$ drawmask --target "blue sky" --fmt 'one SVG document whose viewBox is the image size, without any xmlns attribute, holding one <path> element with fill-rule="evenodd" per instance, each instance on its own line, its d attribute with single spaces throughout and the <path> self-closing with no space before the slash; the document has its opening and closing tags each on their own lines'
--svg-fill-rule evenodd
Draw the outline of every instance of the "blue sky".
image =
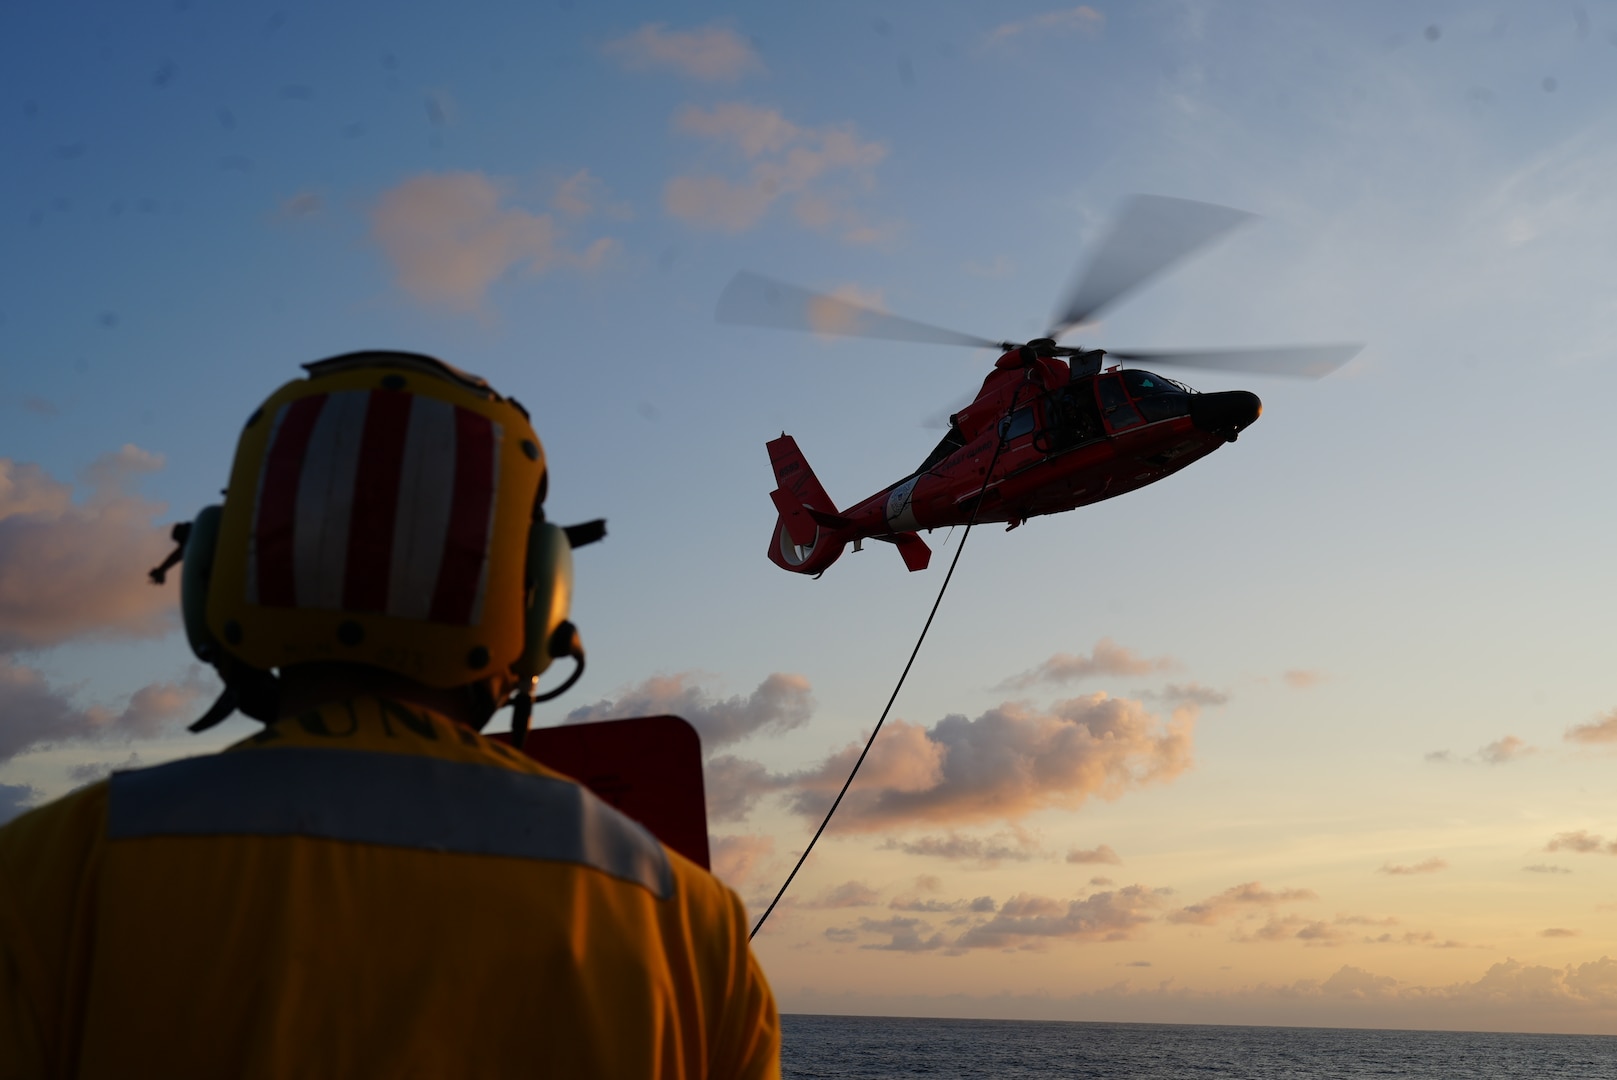
<svg viewBox="0 0 1617 1080">
<path fill-rule="evenodd" d="M 1617 1030 L 1609 776 L 1617 699 L 1610 672 L 1613 256 L 1617 254 L 1617 17 L 1595 4 L 822 5 L 760 12 L 712 5 L 215 5 L 26 5 L 4 15 L 0 200 L 0 685 L 0 784 L 17 805 L 58 793 L 112 765 L 208 750 L 252 730 L 239 719 L 210 739 L 176 734 L 206 696 L 162 598 L 137 580 L 165 527 L 218 496 L 240 421 L 303 362 L 367 346 L 423 350 L 479 373 L 529 406 L 551 459 L 553 518 L 609 518 L 610 540 L 580 553 L 577 618 L 591 652 L 589 675 L 539 722 L 579 708 L 681 707 L 733 761 L 708 786 L 757 798 L 746 817 L 714 822 L 728 880 L 756 905 L 813 828 L 792 805 L 876 719 L 960 536 L 933 535 L 934 569 L 913 576 L 880 544 L 808 582 L 770 566 L 767 439 L 789 430 L 841 505 L 871 494 L 914 468 L 993 359 L 981 353 L 718 326 L 712 309 L 729 276 L 748 268 L 986 337 L 1031 335 L 1125 196 L 1145 191 L 1236 206 L 1261 218 L 1108 313 L 1083 343 L 1138 348 L 1362 340 L 1365 353 L 1323 383 L 1186 374 L 1199 389 L 1254 389 L 1266 412 L 1240 442 L 1142 493 L 1005 532 L 978 529 L 898 708 L 894 756 L 871 784 L 938 788 L 933 817 L 832 831 L 759 944 L 787 1009 Z M 996 743 L 948 743 L 947 715 L 1027 733 L 1093 723 L 1104 706 L 1131 732 L 1053 786 L 1025 783 L 998 818 L 951 801 L 943 766 Z M 1538 1013 L 1520 1002 L 1529 984 L 1556 988 Z"/>
</svg>

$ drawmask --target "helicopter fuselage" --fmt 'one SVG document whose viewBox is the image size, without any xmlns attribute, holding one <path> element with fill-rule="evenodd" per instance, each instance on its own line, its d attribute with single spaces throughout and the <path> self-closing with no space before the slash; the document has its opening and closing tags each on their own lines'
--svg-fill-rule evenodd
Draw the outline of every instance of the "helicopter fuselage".
<svg viewBox="0 0 1617 1080">
<path fill-rule="evenodd" d="M 780 486 L 772 496 L 781 515 L 768 551 L 772 561 L 794 572 L 817 574 L 834 562 L 848 544 L 874 539 L 895 543 L 911 571 L 926 567 L 930 555 L 919 531 L 974 522 L 1006 522 L 1012 529 L 1031 517 L 1062 512 L 1133 491 L 1171 475 L 1233 439 L 1262 412 L 1257 396 L 1245 391 L 1200 394 L 1177 382 L 1139 369 L 1098 371 L 1099 361 L 1070 366 L 1058 357 L 1031 355 L 1028 349 L 1012 349 L 999 359 L 973 403 L 953 417 L 948 435 L 914 473 L 844 510 L 836 512 L 789 435 L 768 444 Z"/>
</svg>

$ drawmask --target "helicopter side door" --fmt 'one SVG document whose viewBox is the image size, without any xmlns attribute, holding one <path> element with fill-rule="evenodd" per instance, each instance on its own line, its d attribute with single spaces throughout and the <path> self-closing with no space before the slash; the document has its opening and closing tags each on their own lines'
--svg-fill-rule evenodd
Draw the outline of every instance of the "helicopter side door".
<svg viewBox="0 0 1617 1080">
<path fill-rule="evenodd" d="M 1112 373 L 1096 378 L 1096 388 L 1102 415 L 1109 433 L 1116 433 L 1139 425 L 1145 421 L 1131 401 L 1118 374 Z"/>
</svg>

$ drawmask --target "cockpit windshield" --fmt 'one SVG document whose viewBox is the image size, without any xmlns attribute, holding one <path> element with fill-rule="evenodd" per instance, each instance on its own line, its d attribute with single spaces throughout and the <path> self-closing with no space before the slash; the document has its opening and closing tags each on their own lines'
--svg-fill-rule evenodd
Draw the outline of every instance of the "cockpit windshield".
<svg viewBox="0 0 1617 1080">
<path fill-rule="evenodd" d="M 1196 391 L 1182 383 L 1140 369 L 1128 369 L 1120 372 L 1131 395 L 1136 398 L 1172 393 L 1192 394 Z"/>
</svg>

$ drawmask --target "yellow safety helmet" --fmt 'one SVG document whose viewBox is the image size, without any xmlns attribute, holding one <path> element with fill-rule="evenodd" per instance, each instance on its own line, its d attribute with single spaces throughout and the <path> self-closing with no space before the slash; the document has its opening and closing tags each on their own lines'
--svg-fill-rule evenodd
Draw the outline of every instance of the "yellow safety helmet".
<svg viewBox="0 0 1617 1080">
<path fill-rule="evenodd" d="M 223 507 L 206 507 L 188 527 L 175 528 L 183 547 L 182 608 L 189 644 L 225 678 L 226 692 L 192 730 L 213 726 L 236 708 L 265 722 L 276 718 L 274 670 L 308 662 L 365 664 L 438 688 L 471 687 L 487 715 L 514 697 L 524 732 L 537 678 L 557 656 L 572 656 L 579 666 L 557 693 L 571 686 L 583 669 L 583 649 L 567 616 L 571 590 L 571 548 L 604 535 L 603 522 L 563 529 L 545 522 L 541 507 L 548 481 L 542 447 L 521 404 L 495 393 L 486 382 L 431 357 L 400 352 L 359 352 L 305 365 L 310 377 L 283 385 L 249 418 L 239 442 Z"/>
</svg>

